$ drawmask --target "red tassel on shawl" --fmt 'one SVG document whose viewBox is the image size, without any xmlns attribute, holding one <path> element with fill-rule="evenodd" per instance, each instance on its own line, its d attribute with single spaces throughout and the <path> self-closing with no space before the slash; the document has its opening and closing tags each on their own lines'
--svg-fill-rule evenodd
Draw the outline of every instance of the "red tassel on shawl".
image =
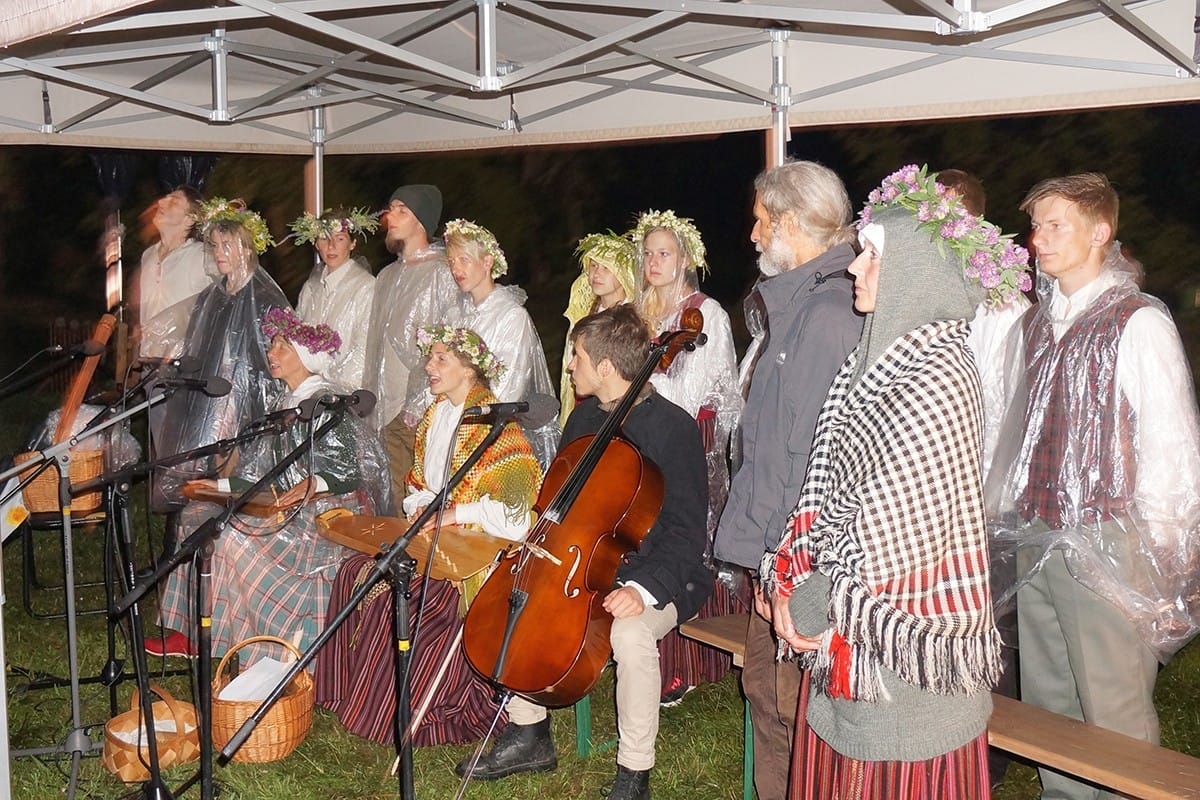
<svg viewBox="0 0 1200 800">
<path fill-rule="evenodd" d="M 801 578 L 811 573 L 811 556 L 806 546 L 796 546 L 796 540 L 807 534 L 816 517 L 816 512 L 812 510 L 797 513 L 790 520 L 779 548 L 774 557 L 774 569 L 777 592 L 782 596 L 790 596 L 796 582 L 794 578 Z"/>
<path fill-rule="evenodd" d="M 826 692 L 829 696 L 847 699 L 852 699 L 850 688 L 850 679 L 852 656 L 852 651 L 850 646 L 843 636 L 835 630 L 831 635 L 829 647 L 830 659 L 830 668 Z"/>
<path fill-rule="evenodd" d="M 796 515 L 792 523 L 791 538 L 793 540 L 798 537 L 807 535 L 816 517 L 815 511 L 809 510 Z M 811 555 L 806 546 L 795 550 L 792 554 L 792 560 L 793 574 L 804 575 L 811 572 Z"/>
</svg>

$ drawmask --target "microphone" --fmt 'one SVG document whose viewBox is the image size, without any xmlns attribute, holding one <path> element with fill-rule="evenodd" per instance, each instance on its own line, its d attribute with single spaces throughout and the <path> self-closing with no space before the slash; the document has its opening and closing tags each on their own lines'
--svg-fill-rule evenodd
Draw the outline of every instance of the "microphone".
<svg viewBox="0 0 1200 800">
<path fill-rule="evenodd" d="M 315 403 L 307 400 L 299 406 L 282 409 L 269 413 L 246 424 L 240 432 L 242 434 L 273 429 L 277 432 L 281 432 L 289 426 L 298 421 L 311 421 L 312 413 Z"/>
<path fill-rule="evenodd" d="M 200 370 L 200 361 L 197 357 L 185 355 L 176 358 L 168 359 L 145 358 L 138 361 L 138 365 L 144 368 L 168 368 L 184 374 L 194 374 Z"/>
<path fill-rule="evenodd" d="M 98 355 L 104 352 L 106 348 L 105 344 L 93 339 L 89 339 L 67 348 L 61 345 L 55 345 L 47 350 L 55 356 L 64 356 L 72 358 L 76 356 L 82 355 L 86 357 Z"/>
<path fill-rule="evenodd" d="M 521 413 L 529 411 L 530 405 L 528 401 L 518 401 L 492 404 L 483 404 L 466 408 L 463 413 L 463 417 L 478 417 L 494 415 L 501 418 L 511 418 Z"/>
<path fill-rule="evenodd" d="M 175 388 L 182 388 L 201 391 L 210 397 L 220 397 L 229 394 L 232 387 L 229 381 L 218 376 L 199 378 L 185 378 L 169 377 L 158 380 L 155 385 L 160 387 Z"/>
<path fill-rule="evenodd" d="M 559 411 L 559 403 L 552 395 L 535 393 L 530 395 L 528 400 L 512 402 L 500 402 L 469 407 L 464 410 L 463 417 L 487 417 L 492 416 L 498 419 L 514 419 L 524 427 L 531 429 L 538 428 L 555 419 Z"/>
<path fill-rule="evenodd" d="M 364 418 L 371 413 L 376 403 L 376 396 L 368 390 L 360 389 L 348 395 L 326 394 L 319 399 L 319 404 L 333 410 L 349 408 L 357 416 Z"/>
</svg>

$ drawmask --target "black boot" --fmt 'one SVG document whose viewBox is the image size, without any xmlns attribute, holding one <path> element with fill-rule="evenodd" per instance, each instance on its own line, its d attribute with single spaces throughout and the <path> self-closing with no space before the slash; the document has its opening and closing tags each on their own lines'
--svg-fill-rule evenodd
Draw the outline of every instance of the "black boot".
<svg viewBox="0 0 1200 800">
<path fill-rule="evenodd" d="M 493 780 L 521 772 L 546 772 L 555 770 L 557 766 L 556 753 L 550 730 L 550 718 L 531 725 L 510 724 L 498 737 L 490 751 L 482 755 L 471 774 L 473 779 Z M 455 770 L 460 777 L 465 777 L 471 766 L 472 754 L 457 764 Z"/>
<path fill-rule="evenodd" d="M 609 800 L 650 800 L 651 796 L 649 785 L 650 770 L 631 770 L 618 764 L 616 777 L 612 785 L 605 793 Z"/>
</svg>

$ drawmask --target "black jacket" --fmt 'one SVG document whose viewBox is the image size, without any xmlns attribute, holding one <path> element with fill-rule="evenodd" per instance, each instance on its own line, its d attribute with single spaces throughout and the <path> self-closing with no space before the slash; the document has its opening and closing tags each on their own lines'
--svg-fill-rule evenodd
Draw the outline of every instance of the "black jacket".
<svg viewBox="0 0 1200 800">
<path fill-rule="evenodd" d="M 660 609 L 670 602 L 675 603 L 679 621 L 683 622 L 695 614 L 713 589 L 713 576 L 703 562 L 706 537 L 707 486 L 705 457 L 697 422 L 681 408 L 652 392 L 632 409 L 622 427 L 621 435 L 636 446 L 643 456 L 657 465 L 664 479 L 664 502 L 657 520 L 636 552 L 627 554 L 617 573 L 618 582 L 637 582 L 654 596 Z M 561 441 L 565 444 L 599 429 L 608 415 L 592 396 L 579 404 L 569 416 Z"/>
</svg>

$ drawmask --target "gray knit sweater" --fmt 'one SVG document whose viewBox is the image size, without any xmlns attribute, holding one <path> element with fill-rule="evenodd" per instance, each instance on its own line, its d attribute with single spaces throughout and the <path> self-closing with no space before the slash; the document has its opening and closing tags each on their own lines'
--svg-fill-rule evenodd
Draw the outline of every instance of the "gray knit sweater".
<svg viewBox="0 0 1200 800">
<path fill-rule="evenodd" d="M 882 683 L 888 695 L 875 702 L 853 701 L 832 698 L 820 691 L 810 691 L 806 720 L 816 734 L 838 753 L 858 760 L 879 761 L 921 761 L 945 754 L 968 743 L 985 731 L 992 707 L 990 692 L 985 691 L 974 694 L 937 695 L 902 681 L 891 671 L 881 667 Z M 797 632 L 807 636 L 818 636 L 829 627 L 830 580 L 819 572 L 815 572 L 794 591 L 788 603 Z"/>
</svg>

